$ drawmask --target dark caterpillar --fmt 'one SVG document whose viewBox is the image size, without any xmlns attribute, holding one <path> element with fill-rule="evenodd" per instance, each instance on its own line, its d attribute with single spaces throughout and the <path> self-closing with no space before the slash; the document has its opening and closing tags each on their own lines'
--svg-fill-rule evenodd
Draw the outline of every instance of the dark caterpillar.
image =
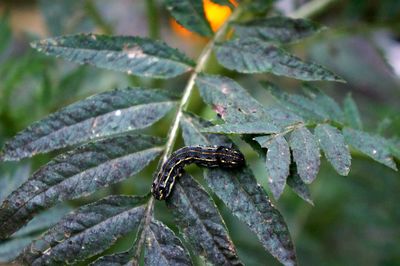
<svg viewBox="0 0 400 266">
<path fill-rule="evenodd" d="M 164 200 L 169 196 L 177 178 L 182 175 L 184 166 L 194 163 L 200 166 L 211 168 L 219 167 L 224 168 L 235 168 L 243 166 L 245 161 L 242 153 L 234 149 L 222 146 L 187 146 L 189 147 L 184 147 L 174 152 L 162 166 L 155 179 L 152 185 L 152 193 L 155 198 L 159 200 Z"/>
</svg>

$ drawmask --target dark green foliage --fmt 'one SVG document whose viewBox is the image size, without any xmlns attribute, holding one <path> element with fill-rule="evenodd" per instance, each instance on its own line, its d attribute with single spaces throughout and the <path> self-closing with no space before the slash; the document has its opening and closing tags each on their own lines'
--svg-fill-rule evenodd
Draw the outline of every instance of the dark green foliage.
<svg viewBox="0 0 400 266">
<path fill-rule="evenodd" d="M 344 137 L 338 129 L 327 124 L 319 124 L 315 129 L 315 134 L 318 139 L 320 146 L 324 152 L 325 156 L 339 174 L 345 176 L 349 174 L 351 163 L 351 156 L 348 147 L 345 143 Z"/>
<path fill-rule="evenodd" d="M 157 138 L 153 137 L 138 135 L 128 135 L 103 140 L 85 145 L 67 153 L 59 156 L 37 171 L 23 184 L 5 199 L 0 208 L 0 239 L 4 239 L 23 225 L 35 215 L 38 211 L 48 208 L 57 202 L 76 198 L 87 195 L 98 189 L 120 181 L 140 171 L 162 151 L 162 147 L 154 147 L 161 144 L 161 140 Z"/>
<path fill-rule="evenodd" d="M 227 123 L 220 125 L 218 125 L 204 129 L 204 132 L 213 133 L 217 133 L 222 134 L 220 133 L 229 134 L 265 134 L 278 133 L 280 129 L 270 122 L 266 121 L 258 121 L 256 122 L 249 122 L 238 124 L 231 124 Z"/>
<path fill-rule="evenodd" d="M 341 78 L 321 66 L 314 63 L 307 63 L 283 50 L 269 43 L 262 42 L 256 39 L 235 39 L 235 40 L 218 44 L 216 47 L 217 59 L 224 67 L 243 73 L 263 73 L 270 72 L 276 75 L 285 76 L 307 81 L 322 80 L 344 82 Z"/>
<path fill-rule="evenodd" d="M 55 226 L 26 248 L 19 258 L 23 263 L 31 265 L 53 265 L 58 264 L 71 263 L 82 260 L 92 255 L 98 254 L 113 244 L 116 239 L 135 229 L 139 224 L 144 214 L 145 209 L 143 205 L 146 202 L 147 198 L 127 196 L 110 196 L 92 204 L 82 207 L 66 216 L 58 222 Z"/>
<path fill-rule="evenodd" d="M 59 205 L 38 215 L 23 228 L 14 234 L 12 236 L 9 240 L 3 241 L 0 242 L 0 262 L 7 262 L 15 259 L 22 250 L 27 246 L 44 231 L 55 225 L 64 215 L 71 211 L 70 207 L 63 205 Z"/>
<path fill-rule="evenodd" d="M 226 77 L 218 76 L 214 76 L 203 74 L 196 79 L 196 85 L 199 87 L 201 96 L 206 103 L 212 106 L 213 110 L 225 121 L 231 123 L 235 123 L 254 122 L 262 119 L 266 120 L 269 116 L 267 112 L 261 104 L 251 97 L 249 93 L 233 80 Z"/>
<path fill-rule="evenodd" d="M 300 40 L 301 39 L 315 34 L 324 29 L 324 28 L 311 21 L 302 19 L 292 19 L 285 17 L 272 17 L 253 20 L 247 22 L 235 23 L 233 25 L 235 32 L 240 39 L 255 38 L 264 41 L 269 42 L 269 41 L 281 43 L 286 43 Z"/>
<path fill-rule="evenodd" d="M 145 234 L 146 236 L 146 245 L 144 254 L 145 256 L 145 265 L 171 265 L 169 266 L 180 265 L 182 266 L 187 265 L 192 265 L 188 254 L 181 242 L 170 229 L 159 221 L 152 221 L 146 230 Z"/>
<path fill-rule="evenodd" d="M 289 168 L 291 160 L 290 153 L 289 145 L 286 140 L 283 136 L 279 135 L 260 145 L 268 149 L 266 159 L 266 165 L 269 176 L 269 185 L 274 197 L 278 199 L 283 192 L 285 186 L 286 180 L 289 174 Z"/>
<path fill-rule="evenodd" d="M 74 34 L 78 28 L 66 13 L 75 14 L 81 6 L 64 0 L 58 5 L 46 0 L 40 0 L 47 21 L 54 21 L 54 16 L 59 16 L 58 22 L 48 27 L 53 34 L 73 34 L 33 42 L 32 46 L 40 52 L 74 62 L 117 71 L 142 77 L 169 79 L 188 72 L 187 83 L 171 81 L 177 92 L 184 86 L 182 97 L 166 89 L 129 88 L 103 92 L 69 105 L 36 122 L 5 143 L 0 161 L 18 160 L 50 152 L 43 160 L 50 160 L 28 177 L 30 168 L 24 163 L 17 171 L 1 173 L 0 188 L 0 237 L 0 262 L 9 262 L 17 257 L 20 263 L 28 265 L 59 265 L 84 263 L 94 265 L 197 265 L 200 258 L 205 264 L 222 265 L 243 265 L 248 257 L 236 242 L 242 233 L 230 229 L 231 222 L 222 218 L 231 213 L 258 241 L 259 250 L 265 250 L 284 265 L 297 265 L 297 256 L 287 224 L 259 182 L 268 185 L 276 201 L 283 195 L 286 184 L 303 200 L 313 205 L 309 185 L 316 179 L 321 163 L 321 149 L 327 160 L 338 174 L 345 176 L 349 173 L 352 160 L 349 147 L 397 171 L 395 158 L 400 159 L 399 142 L 396 137 L 389 139 L 363 131 L 359 110 L 349 94 L 342 107 L 332 98 L 315 86 L 301 84 L 302 94 L 288 93 L 272 83 L 262 82 L 265 92 L 250 87 L 252 75 L 246 75 L 241 86 L 234 78 L 236 74 L 230 72 L 231 77 L 208 74 L 205 68 L 214 50 L 217 59 L 225 68 L 246 74 L 270 73 L 306 81 L 343 81 L 339 76 L 319 65 L 305 62 L 283 49 L 280 45 L 295 42 L 319 32 L 325 28 L 309 20 L 266 16 L 274 1 L 240 1 L 237 8 L 227 0 L 212 0 L 233 10 L 232 18 L 214 35 L 206 18 L 201 0 L 165 0 L 166 8 L 178 22 L 191 31 L 211 38 L 195 63 L 181 52 L 162 42 L 142 37 L 87 34 Z M 174 227 L 155 212 L 159 207 L 152 196 L 109 195 L 89 204 L 78 207 L 71 213 L 67 203 L 57 204 L 72 200 L 74 205 L 82 204 L 82 197 L 91 195 L 100 189 L 113 185 L 106 193 L 137 193 L 142 186 L 148 192 L 147 184 L 131 183 L 122 189 L 116 184 L 136 175 L 161 154 L 158 170 L 171 154 L 179 137 L 180 128 L 185 145 L 218 145 L 240 149 L 246 156 L 246 166 L 234 169 L 204 168 L 200 183 L 187 172 L 178 178 L 165 205 L 173 217 Z M 101 72 L 83 72 L 76 68 L 60 79 L 57 91 L 45 71 L 45 59 L 39 57 L 34 60 L 27 59 L 9 72 L 0 67 L 0 74 L 5 74 L 4 89 L 0 88 L 1 99 L 0 118 L 8 117 L 7 109 L 24 67 L 33 64 L 32 76 L 40 72 L 41 92 L 40 103 L 47 103 L 48 99 L 56 97 L 56 104 L 64 103 L 75 97 L 81 83 Z M 202 99 L 220 118 L 213 123 L 188 112 L 189 99 L 193 100 L 195 84 Z M 0 56 L 9 43 L 10 33 L 6 20 L 0 20 Z M 250 148 L 256 152 L 265 166 L 257 178 L 250 167 L 253 163 L 247 153 Z M 151 125 L 167 134 L 166 140 L 136 132 L 145 129 L 147 134 Z M 96 13 L 92 21 L 80 16 L 80 29 L 91 29 L 101 17 Z M 170 128 L 155 123 L 177 106 Z M 133 238 L 123 250 L 112 247 L 116 241 L 129 234 Z M 279 105 L 265 104 L 259 95 L 268 93 Z M 135 79 L 128 82 L 163 85 L 160 81 Z M 85 1 L 85 12 L 96 12 L 92 1 Z M 100 21 L 99 26 L 106 32 L 112 32 L 112 27 Z M 143 175 L 150 184 L 150 172 L 145 170 Z M 244 141 L 232 142 L 228 135 Z M 155 5 L 151 2 L 148 7 L 150 14 Z"/>
<path fill-rule="evenodd" d="M 206 36 L 211 36 L 212 32 L 211 28 L 205 16 L 203 8 L 203 0 L 165 0 L 166 8 L 176 20 L 179 23 L 186 28 L 201 35 Z"/>
<path fill-rule="evenodd" d="M 345 117 L 346 124 L 356 129 L 362 129 L 363 127 L 358 108 L 357 107 L 354 101 L 351 96 L 351 94 L 348 94 L 344 101 L 343 105 Z"/>
<path fill-rule="evenodd" d="M 296 258 L 294 248 L 287 228 L 283 218 L 278 211 L 274 208 L 265 192 L 257 182 L 250 169 L 246 167 L 242 170 L 234 171 L 230 171 L 219 169 L 205 169 L 205 178 L 207 183 L 213 191 L 224 203 L 229 208 L 231 212 L 247 225 L 257 236 L 264 247 L 284 265 L 296 265 Z M 202 145 L 229 145 L 230 140 L 223 136 L 205 135 L 200 133 L 204 127 L 206 127 L 210 124 L 193 116 L 187 116 L 183 121 L 183 135 L 186 145 L 192 145 L 194 142 Z"/>
<path fill-rule="evenodd" d="M 204 256 L 207 260 L 216 265 L 242 265 L 238 259 L 234 245 L 230 239 L 224 223 L 213 201 L 208 194 L 190 175 L 186 174 L 180 178 L 171 197 L 167 202 L 167 205 L 171 210 L 185 238 L 193 247 L 197 255 Z"/>
<path fill-rule="evenodd" d="M 90 64 L 102 68 L 110 69 L 140 76 L 159 78 L 170 78 L 186 72 L 191 69 L 193 62 L 177 50 L 169 47 L 164 43 L 145 38 L 118 36 L 112 37 L 103 35 L 87 34 L 76 35 L 57 37 L 32 43 L 32 47 L 45 54 L 64 58 L 72 62 Z"/>
<path fill-rule="evenodd" d="M 99 94 L 86 99 L 66 107 L 42 120 L 35 123 L 21 132 L 6 144 L 3 150 L 3 160 L 16 160 L 27 157 L 65 147 L 86 142 L 93 139 L 99 138 L 147 127 L 154 123 L 164 116 L 169 110 L 175 106 L 176 98 L 164 91 L 158 90 L 150 90 L 138 88 L 128 88 L 121 90 L 116 90 Z"/>
<path fill-rule="evenodd" d="M 227 6 L 231 8 L 232 9 L 236 8 L 235 7 L 230 1 L 231 0 L 213 0 L 211 1 L 217 4 Z"/>
<path fill-rule="evenodd" d="M 315 140 L 313 135 L 306 127 L 301 127 L 294 130 L 291 134 L 289 144 L 290 142 L 290 147 L 293 152 L 293 160 L 296 162 L 297 170 L 301 179 L 308 184 L 312 182 L 316 177 L 319 169 L 320 163 L 320 154 L 319 150 L 318 145 Z"/>
<path fill-rule="evenodd" d="M 365 132 L 354 129 L 344 128 L 343 132 L 346 143 L 375 160 L 397 171 L 397 168 L 392 156 L 393 156 L 389 148 L 387 147 L 391 146 L 388 144 L 387 140 L 379 136 L 370 134 Z"/>
</svg>

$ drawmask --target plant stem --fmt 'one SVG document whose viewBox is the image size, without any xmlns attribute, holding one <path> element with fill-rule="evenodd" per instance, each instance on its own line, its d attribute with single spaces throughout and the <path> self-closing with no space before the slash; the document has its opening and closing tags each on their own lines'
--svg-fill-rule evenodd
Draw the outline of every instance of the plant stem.
<svg viewBox="0 0 400 266">
<path fill-rule="evenodd" d="M 213 38 L 209 41 L 198 58 L 196 67 L 192 72 L 185 87 L 183 95 L 181 100 L 173 123 L 168 134 L 168 138 L 165 147 L 164 153 L 159 165 L 161 165 L 166 162 L 173 150 L 174 145 L 178 136 L 178 131 L 180 122 L 184 112 L 188 106 L 189 100 L 194 88 L 196 78 L 201 71 L 205 68 L 212 51 L 216 42 L 220 41 L 226 34 L 228 27 L 230 22 L 237 18 L 241 12 L 240 6 L 234 10 L 234 11 L 229 18 L 220 28 L 215 34 Z M 144 229 L 136 246 L 137 252 L 141 250 L 144 243 L 145 237 L 145 230 L 149 225 L 152 219 L 154 206 L 154 199 L 152 196 L 147 204 L 144 220 L 142 227 Z"/>
<path fill-rule="evenodd" d="M 220 28 L 213 37 L 204 48 L 197 61 L 197 64 L 188 81 L 186 86 L 181 100 L 172 126 L 168 134 L 168 138 L 162 160 L 162 163 L 166 162 L 170 154 L 171 154 L 178 135 L 179 124 L 184 112 L 186 109 L 195 84 L 195 80 L 200 72 L 204 69 L 214 47 L 215 43 L 221 40 L 225 35 L 228 28 L 229 23 L 238 17 L 241 11 L 240 6 L 234 10 L 234 11 L 229 18 Z"/>
<path fill-rule="evenodd" d="M 154 0 L 147 0 L 146 3 L 146 8 L 148 27 L 148 34 L 151 39 L 158 39 L 159 37 L 159 20 L 157 12 L 157 8 L 154 2 Z"/>
</svg>

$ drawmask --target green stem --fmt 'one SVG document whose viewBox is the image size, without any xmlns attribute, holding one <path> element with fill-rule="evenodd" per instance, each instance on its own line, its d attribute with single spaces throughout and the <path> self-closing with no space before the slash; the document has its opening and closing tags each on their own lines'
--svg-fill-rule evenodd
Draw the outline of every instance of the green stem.
<svg viewBox="0 0 400 266">
<path fill-rule="evenodd" d="M 195 84 L 195 81 L 198 75 L 205 67 L 211 54 L 216 42 L 220 41 L 225 35 L 227 31 L 229 23 L 238 17 L 241 12 L 240 7 L 237 7 L 230 17 L 220 28 L 213 37 L 208 43 L 203 50 L 198 59 L 196 67 L 189 78 L 186 86 L 181 100 L 172 126 L 169 132 L 167 141 L 164 153 L 162 159 L 162 163 L 166 162 L 170 154 L 171 154 L 178 135 L 179 126 L 183 113 L 186 109 Z"/>
<path fill-rule="evenodd" d="M 186 109 L 189 103 L 189 100 L 194 88 L 195 80 L 199 73 L 203 71 L 207 63 L 216 42 L 221 41 L 226 34 L 230 22 L 236 19 L 241 13 L 241 9 L 238 7 L 231 15 L 229 19 L 225 22 L 215 34 L 213 38 L 206 45 L 197 60 L 197 64 L 195 68 L 192 72 L 185 87 L 183 95 L 181 100 L 173 123 L 168 134 L 168 138 L 162 158 L 160 161 L 160 165 L 166 162 L 173 150 L 178 134 L 179 125 L 183 115 L 183 113 Z M 147 205 L 143 227 L 143 228 L 147 228 L 151 221 L 153 215 L 154 203 L 154 199 L 155 198 L 151 197 Z M 141 247 L 144 243 L 144 239 L 145 235 L 143 231 L 138 242 L 137 250 L 141 250 Z"/>
<path fill-rule="evenodd" d="M 148 27 L 148 34 L 150 38 L 154 39 L 158 39 L 159 37 L 159 19 L 158 17 L 156 5 L 155 6 L 154 0 L 147 0 L 146 3 L 146 8 Z"/>
</svg>

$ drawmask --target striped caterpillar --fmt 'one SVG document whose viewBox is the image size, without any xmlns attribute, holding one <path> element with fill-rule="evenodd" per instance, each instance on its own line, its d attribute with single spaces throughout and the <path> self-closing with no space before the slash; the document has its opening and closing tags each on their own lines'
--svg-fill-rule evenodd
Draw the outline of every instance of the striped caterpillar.
<svg viewBox="0 0 400 266">
<path fill-rule="evenodd" d="M 225 146 L 187 146 L 189 147 L 184 147 L 174 152 L 162 166 L 155 179 L 152 185 L 152 194 L 156 199 L 161 200 L 168 198 L 174 186 L 177 177 L 180 177 L 183 173 L 184 166 L 194 163 L 200 166 L 211 168 L 219 167 L 224 168 L 236 168 L 244 165 L 244 158 L 243 154 L 236 150 Z"/>
</svg>

